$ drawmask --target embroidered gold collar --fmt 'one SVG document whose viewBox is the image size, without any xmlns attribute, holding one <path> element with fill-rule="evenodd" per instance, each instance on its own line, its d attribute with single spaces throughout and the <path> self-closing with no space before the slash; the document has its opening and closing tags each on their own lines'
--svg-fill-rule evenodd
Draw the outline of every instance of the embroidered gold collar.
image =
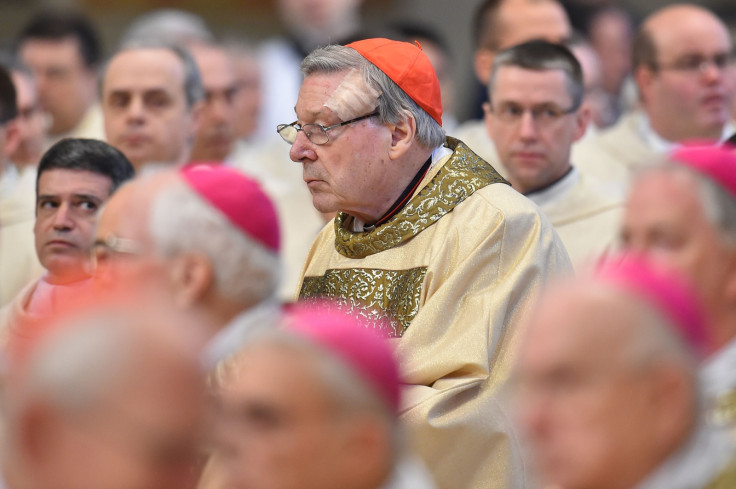
<svg viewBox="0 0 736 489">
<path fill-rule="evenodd" d="M 336 236 L 335 243 L 336 251 L 347 258 L 361 258 L 394 248 L 411 239 L 443 217 L 476 191 L 494 183 L 507 183 L 491 165 L 470 150 L 463 142 L 447 136 L 446 146 L 454 151 L 449 159 L 420 191 L 412 197 L 402 210 L 381 226 L 365 232 L 353 232 L 345 227 L 345 222 L 350 216 L 342 212 L 338 213 L 334 223 Z"/>
</svg>

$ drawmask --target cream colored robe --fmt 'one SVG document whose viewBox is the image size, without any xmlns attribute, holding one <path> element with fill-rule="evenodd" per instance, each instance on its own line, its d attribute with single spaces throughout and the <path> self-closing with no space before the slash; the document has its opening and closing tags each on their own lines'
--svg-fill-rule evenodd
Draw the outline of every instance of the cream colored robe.
<svg viewBox="0 0 736 489">
<path fill-rule="evenodd" d="M 384 225 L 370 232 L 352 233 L 341 227 L 353 218 L 341 214 L 321 232 L 310 251 L 300 287 L 301 298 L 328 296 L 342 298 L 345 304 L 368 306 L 375 311 L 364 315 L 374 321 L 384 312 L 392 319 L 391 330 L 405 381 L 400 419 L 408 426 L 415 452 L 422 456 L 441 489 L 518 488 L 529 484 L 504 390 L 514 361 L 520 331 L 514 325 L 542 284 L 551 276 L 570 271 L 569 257 L 549 222 L 530 201 L 509 187 L 492 167 L 455 139 L 447 138 L 453 154 L 432 168 L 408 204 Z"/>
<path fill-rule="evenodd" d="M 606 183 L 612 182 L 626 188 L 637 170 L 658 161 L 663 155 L 648 146 L 638 131 L 639 119 L 642 115 L 638 110 L 623 116 L 613 127 L 603 131 L 596 137 L 582 140 L 572 147 L 571 161 L 581 173 L 595 177 Z"/>
<path fill-rule="evenodd" d="M 560 182 L 547 189 L 527 196 L 536 203 L 550 220 L 561 239 L 576 269 L 592 264 L 597 259 L 614 249 L 618 240 L 619 228 L 622 217 L 624 199 L 623 192 L 612 186 L 608 186 L 591 176 L 581 174 L 575 169 Z"/>
<path fill-rule="evenodd" d="M 489 136 L 484 120 L 469 120 L 463 123 L 454 130 L 451 135 L 461 141 L 477 155 L 492 165 L 502 177 L 508 178 L 508 174 L 505 168 L 501 163 L 494 143 Z"/>
<path fill-rule="evenodd" d="M 19 179 L 12 193 L 6 196 L 0 196 L 0 307 L 10 302 L 22 288 L 32 280 L 40 276 L 45 271 L 38 260 L 35 248 L 35 241 L 33 229 L 35 220 L 35 188 L 36 168 L 27 167 L 21 170 Z"/>
</svg>

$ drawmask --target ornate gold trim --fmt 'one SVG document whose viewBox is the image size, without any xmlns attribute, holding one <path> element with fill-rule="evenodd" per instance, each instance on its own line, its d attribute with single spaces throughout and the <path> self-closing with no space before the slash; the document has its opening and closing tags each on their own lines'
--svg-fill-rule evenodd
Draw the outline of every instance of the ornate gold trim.
<svg viewBox="0 0 736 489">
<path fill-rule="evenodd" d="M 382 329 L 386 328 L 386 316 L 390 322 L 388 333 L 394 337 L 401 337 L 419 310 L 422 286 L 426 273 L 426 267 L 419 267 L 406 270 L 392 270 L 357 268 L 347 269 L 329 269 L 320 277 L 305 277 L 299 295 L 301 299 L 327 298 L 334 299 L 349 312 L 366 320 L 374 327 Z"/>
<path fill-rule="evenodd" d="M 361 258 L 391 249 L 412 238 L 439 220 L 476 191 L 494 183 L 507 183 L 491 165 L 471 151 L 463 142 L 447 136 L 446 146 L 453 150 L 453 154 L 427 185 L 407 203 L 403 209 L 384 224 L 372 230 L 356 233 L 345 228 L 344 223 L 349 216 L 339 212 L 334 223 L 336 236 L 335 243 L 336 251 L 347 258 Z"/>
</svg>

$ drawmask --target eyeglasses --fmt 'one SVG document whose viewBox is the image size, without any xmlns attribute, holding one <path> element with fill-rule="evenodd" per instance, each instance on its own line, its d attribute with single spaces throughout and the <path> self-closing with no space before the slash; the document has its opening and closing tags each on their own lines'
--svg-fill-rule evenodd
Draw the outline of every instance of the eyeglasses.
<svg viewBox="0 0 736 489">
<path fill-rule="evenodd" d="M 719 70 L 722 71 L 733 66 L 735 58 L 733 53 L 722 53 L 709 57 L 705 57 L 698 55 L 685 56 L 668 64 L 651 63 L 651 67 L 655 70 L 664 70 L 677 71 L 690 74 L 702 74 L 712 65 Z"/>
<path fill-rule="evenodd" d="M 506 124 L 516 124 L 520 122 L 526 112 L 530 113 L 536 125 L 543 128 L 550 126 L 566 115 L 574 113 L 580 106 L 575 105 L 567 109 L 562 109 L 552 104 L 542 104 L 527 108 L 515 103 L 503 103 L 496 106 L 490 105 L 489 109 L 493 115 Z"/>
<path fill-rule="evenodd" d="M 133 255 L 141 255 L 144 251 L 143 246 L 139 243 L 130 239 L 121 238 L 111 234 L 109 234 L 103 238 L 95 241 L 92 247 L 92 266 L 94 270 L 101 264 L 106 263 L 111 256 L 116 254 Z"/>
<path fill-rule="evenodd" d="M 290 124 L 281 124 L 277 126 L 277 131 L 284 141 L 290 144 L 294 143 L 297 137 L 299 131 L 303 131 L 305 135 L 313 144 L 320 145 L 326 144 L 329 140 L 328 131 L 349 124 L 378 115 L 379 113 L 377 110 L 373 112 L 350 120 L 326 127 L 319 124 L 311 124 L 299 125 L 296 120 Z"/>
</svg>

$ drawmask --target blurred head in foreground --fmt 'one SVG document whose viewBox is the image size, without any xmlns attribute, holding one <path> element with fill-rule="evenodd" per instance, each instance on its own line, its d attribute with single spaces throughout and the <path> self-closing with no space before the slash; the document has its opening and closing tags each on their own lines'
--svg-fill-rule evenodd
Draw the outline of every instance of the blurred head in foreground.
<svg viewBox="0 0 736 489">
<path fill-rule="evenodd" d="M 639 484 L 674 454 L 684 449 L 696 432 L 700 408 L 696 381 L 697 363 L 702 353 L 707 351 L 709 339 L 698 304 L 686 284 L 676 276 L 638 257 L 628 257 L 621 261 L 611 261 L 602 265 L 595 275 L 561 283 L 547 292 L 529 318 L 528 329 L 517 366 L 515 398 L 520 428 L 528 441 L 532 460 L 543 481 L 571 489 L 590 488 L 631 488 Z"/>
<path fill-rule="evenodd" d="M 27 324 L 11 338 L 9 375 L 5 409 L 7 431 L 3 440 L 3 477 L 9 487 L 75 489 L 152 489 L 193 487 L 196 477 L 197 450 L 201 425 L 203 386 L 196 350 L 181 322 L 167 314 L 135 311 L 129 304 L 87 306 L 43 323 Z"/>
<path fill-rule="evenodd" d="M 248 345 L 219 372 L 221 385 L 220 395 L 219 436 L 225 470 L 232 488 L 301 488 L 377 488 L 386 482 L 391 475 L 398 451 L 396 415 L 399 399 L 399 383 L 397 365 L 386 342 L 355 319 L 333 309 L 300 307 L 290 312 L 285 329 L 261 336 Z"/>
</svg>

